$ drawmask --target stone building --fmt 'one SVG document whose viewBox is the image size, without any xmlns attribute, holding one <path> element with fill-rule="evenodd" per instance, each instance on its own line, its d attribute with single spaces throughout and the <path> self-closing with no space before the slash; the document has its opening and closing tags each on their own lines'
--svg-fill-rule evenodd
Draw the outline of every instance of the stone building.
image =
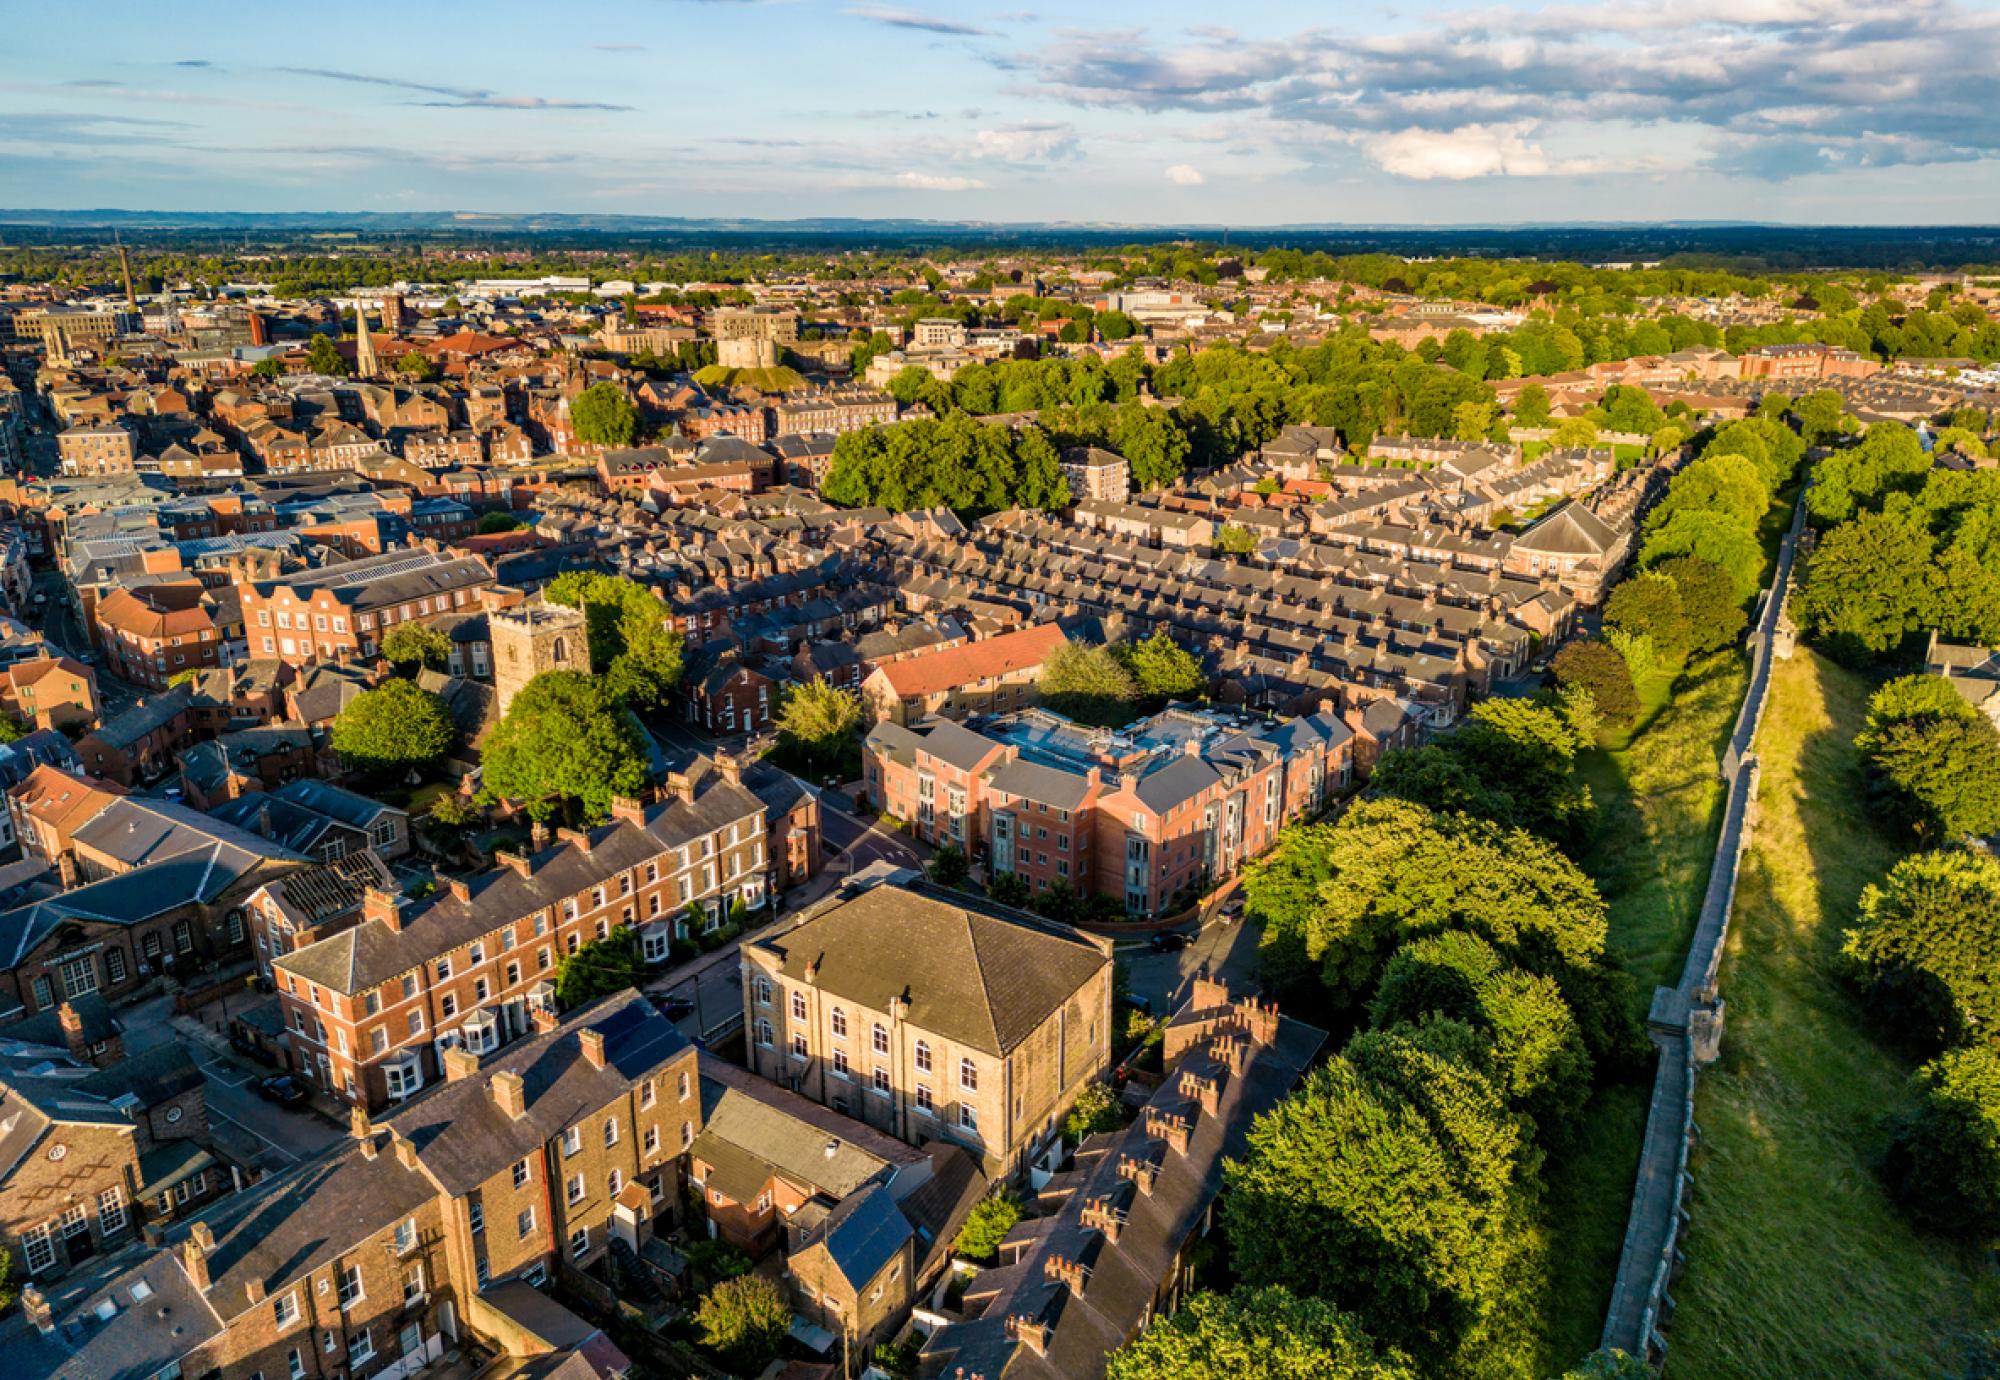
<svg viewBox="0 0 2000 1380">
<path fill-rule="evenodd" d="M 917 1146 L 940 1140 L 966 1149 L 990 1178 L 1021 1173 L 1050 1143 L 1076 1094 L 1108 1066 L 1112 1015 L 1111 941 L 921 883 L 882 883 L 811 913 L 783 935 L 743 947 L 745 1025 L 752 1070 L 803 1095 Z"/>
<path fill-rule="evenodd" d="M 717 343 L 718 363 L 726 368 L 772 368 L 782 363 L 784 352 L 798 341 L 799 317 L 795 310 L 767 307 L 718 308 L 709 314 L 708 325 Z"/>
<path fill-rule="evenodd" d="M 504 716 L 515 695 L 535 676 L 550 671 L 590 671 L 586 617 L 582 610 L 561 605 L 539 604 L 490 613 L 488 620 L 493 657 L 497 711 Z"/>
</svg>

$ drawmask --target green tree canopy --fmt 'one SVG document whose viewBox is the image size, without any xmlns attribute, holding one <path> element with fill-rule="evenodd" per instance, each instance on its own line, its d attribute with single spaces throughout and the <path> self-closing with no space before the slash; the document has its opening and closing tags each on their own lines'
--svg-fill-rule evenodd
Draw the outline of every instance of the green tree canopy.
<svg viewBox="0 0 2000 1380">
<path fill-rule="evenodd" d="M 1161 629 L 1143 640 L 1129 644 L 1122 650 L 1125 664 L 1146 696 L 1162 701 L 1195 699 L 1205 695 L 1208 687 L 1200 661 Z"/>
<path fill-rule="evenodd" d="M 637 932 L 630 926 L 618 925 L 604 938 L 584 943 L 575 953 L 563 955 L 558 961 L 555 980 L 557 1002 L 566 1010 L 572 1010 L 600 997 L 640 986 L 644 981 L 646 969 Z"/>
<path fill-rule="evenodd" d="M 1229 1294 L 1197 1292 L 1176 1313 L 1162 1318 L 1109 1358 L 1107 1380 L 1415 1380 L 1415 1373 L 1399 1357 L 1381 1355 L 1358 1321 L 1324 1300 L 1296 1295 L 1281 1287 L 1240 1288 Z"/>
<path fill-rule="evenodd" d="M 1879 513 L 1867 513 L 1824 534 L 1805 564 L 1796 606 L 1802 627 L 1811 635 L 1831 640 L 1836 651 L 1846 648 L 1875 655 L 1893 650 L 1909 636 L 1932 627 L 1938 608 L 1939 577 L 1931 535 L 1918 525 Z"/>
<path fill-rule="evenodd" d="M 702 1300 L 694 1316 L 704 1345 L 721 1355 L 736 1375 L 757 1376 L 779 1355 L 792 1320 L 792 1307 L 776 1283 L 762 1275 L 748 1274 L 721 1281 Z"/>
<path fill-rule="evenodd" d="M 1428 1372 L 1458 1374 L 1462 1350 L 1484 1333 L 1509 1294 L 1509 1268 L 1525 1229 L 1521 1126 L 1489 1079 L 1453 1054 L 1452 1043 L 1475 1038 L 1463 1027 L 1437 1021 L 1417 1032 L 1375 1032 L 1356 1037 L 1347 1053 L 1310 1071 L 1291 1095 L 1255 1120 L 1243 1158 L 1225 1164 L 1224 1229 L 1235 1271 L 1248 1287 L 1278 1286 L 1353 1313 L 1367 1333 L 1412 1354 Z"/>
<path fill-rule="evenodd" d="M 1856 924 L 1847 931 L 1842 951 L 1858 964 L 1865 984 L 1880 1007 L 1885 1028 L 1933 1043 L 2000 1042 L 2000 860 L 1968 850 L 1917 854 L 1899 861 L 1883 881 L 1864 890 Z"/>
<path fill-rule="evenodd" d="M 969 1213 L 955 1240 L 954 1250 L 965 1258 L 977 1261 L 990 1260 L 996 1256 L 1001 1243 L 1023 1216 L 1020 1204 L 1003 1191 L 984 1198 Z"/>
<path fill-rule="evenodd" d="M 621 386 L 607 381 L 593 384 L 583 390 L 570 404 L 570 419 L 578 439 L 586 443 L 614 447 L 630 447 L 638 435 L 639 417 L 637 409 Z"/>
<path fill-rule="evenodd" d="M 637 733 L 616 699 L 599 679 L 576 672 L 549 672 L 534 677 L 516 696 L 488 737 L 482 757 L 485 787 L 502 798 L 524 802 L 531 816 L 545 818 L 559 809 L 577 809 L 588 820 L 607 817 L 613 797 L 638 795 L 646 780 L 646 755 Z"/>
<path fill-rule="evenodd" d="M 1050 708 L 1082 723 L 1120 728 L 1135 716 L 1141 696 L 1140 685 L 1112 648 L 1069 641 L 1046 658 L 1037 686 L 1041 700 Z"/>
<path fill-rule="evenodd" d="M 335 719 L 332 729 L 332 745 L 345 763 L 354 769 L 377 777 L 427 767 L 444 755 L 456 737 L 456 729 L 442 700 L 408 680 L 392 679 L 356 697 Z"/>
<path fill-rule="evenodd" d="M 1986 1045 L 1948 1052 L 1921 1068 L 1911 1081 L 1916 1107 L 1895 1122 L 1883 1170 L 1893 1192 L 1920 1221 L 1933 1230 L 1987 1242 L 2000 1235 L 2000 1050 Z"/>
<path fill-rule="evenodd" d="M 1661 561 L 1650 572 L 1673 582 L 1680 608 L 1687 621 L 1690 652 L 1698 654 L 1717 650 L 1737 643 L 1747 626 L 1748 616 L 1731 575 L 1720 567 L 1690 555 Z"/>
<path fill-rule="evenodd" d="M 611 694 L 622 703 L 649 708 L 665 703 L 683 670 L 683 638 L 670 624 L 670 611 L 646 586 L 619 576 L 590 572 L 564 572 L 551 581 L 544 593 L 549 602 L 580 608 L 586 613 L 592 669 L 602 677 Z"/>
<path fill-rule="evenodd" d="M 1732 580 L 1738 601 L 1746 600 L 1757 591 L 1765 558 L 1754 524 L 1746 524 L 1732 512 L 1709 509 L 1683 508 L 1658 525 L 1649 527 L 1640 550 L 1640 565 L 1647 570 L 1674 558 L 1691 556 L 1725 570 Z"/>
<path fill-rule="evenodd" d="M 1891 813 L 1922 839 L 1935 843 L 1966 837 L 1984 838 L 2000 832 L 2000 731 L 1981 714 L 1938 717 L 1925 715 L 1891 722 L 1868 732 L 1868 760 L 1879 797 Z"/>
<path fill-rule="evenodd" d="M 1619 582 L 1606 604 L 1604 618 L 1606 625 L 1650 640 L 1663 662 L 1669 666 L 1680 666 L 1692 648 L 1695 631 L 1684 608 L 1678 586 L 1670 577 L 1660 573 L 1644 573 Z"/>
<path fill-rule="evenodd" d="M 1562 1145 L 1578 1126 L 1591 1090 L 1592 1062 L 1574 1016 L 1554 981 L 1511 965 L 1480 937 L 1463 931 L 1448 931 L 1404 944 L 1389 960 L 1370 1009 L 1370 1023 L 1381 1030 L 1438 1017 L 1463 1022 L 1482 1033 L 1488 1042 L 1492 1068 L 1511 1104 L 1531 1116 L 1545 1145 Z"/>
<path fill-rule="evenodd" d="M 1384 755 L 1370 781 L 1374 792 L 1410 800 L 1437 811 L 1461 810 L 1506 826 L 1524 828 L 1569 847 L 1579 846 L 1588 836 L 1594 813 L 1588 789 L 1571 777 L 1576 755 L 1583 742 L 1567 718 L 1556 709 L 1517 698 L 1481 702 L 1460 728 L 1418 748 L 1396 750 Z"/>
<path fill-rule="evenodd" d="M 1649 532 L 1670 523 L 1676 513 L 1692 510 L 1727 514 L 1753 533 L 1771 503 L 1771 494 L 1754 463 L 1741 455 L 1707 454 L 1683 468 L 1669 484 L 1668 492 L 1646 520 Z"/>
<path fill-rule="evenodd" d="M 1615 722 L 1628 722 L 1638 713 L 1639 703 L 1627 662 L 1613 647 L 1600 640 L 1578 640 L 1565 645 L 1554 658 L 1553 668 L 1558 684 L 1565 688 L 1576 687 L 1588 693 L 1600 715 Z"/>
<path fill-rule="evenodd" d="M 412 349 L 405 352 L 396 359 L 394 368 L 401 374 L 416 382 L 429 382 L 437 380 L 441 375 L 438 366 L 425 351 Z"/>
<path fill-rule="evenodd" d="M 425 669 L 441 670 L 449 664 L 452 643 L 446 634 L 429 625 L 416 622 L 404 622 L 392 627 L 382 638 L 381 649 L 383 657 L 400 668 L 414 665 Z"/>
<path fill-rule="evenodd" d="M 324 334 L 315 334 L 309 343 L 307 355 L 307 365 L 310 372 L 333 377 L 346 377 L 350 372 L 350 368 L 331 337 Z"/>
<path fill-rule="evenodd" d="M 782 740 L 814 760 L 830 760 L 838 756 L 846 743 L 855 738 L 863 725 L 864 711 L 860 698 L 855 692 L 830 685 L 822 676 L 815 676 L 811 681 L 793 686 L 783 697 L 778 716 L 778 727 Z"/>
<path fill-rule="evenodd" d="M 1869 427 L 1859 444 L 1837 451 L 1818 464 L 1807 498 L 1808 513 L 1816 523 L 1835 524 L 1848 521 L 1862 511 L 1878 508 L 1889 493 L 1917 488 L 1932 463 L 1912 429 L 1895 422 L 1879 422 Z"/>
</svg>

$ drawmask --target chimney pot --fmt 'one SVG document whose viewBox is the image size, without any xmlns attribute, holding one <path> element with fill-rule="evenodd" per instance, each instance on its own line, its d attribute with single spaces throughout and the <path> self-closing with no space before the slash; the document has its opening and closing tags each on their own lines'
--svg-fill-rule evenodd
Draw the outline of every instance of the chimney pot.
<svg viewBox="0 0 2000 1380">
<path fill-rule="evenodd" d="M 578 1032 L 579 1042 L 585 1059 L 593 1069 L 601 1069 L 605 1067 L 606 1060 L 604 1036 L 601 1031 L 593 1028 L 587 1028 Z"/>
<path fill-rule="evenodd" d="M 403 899 L 398 893 L 374 887 L 369 887 L 364 890 L 363 905 L 363 921 L 380 921 L 393 931 L 400 932 L 403 926 Z"/>
</svg>

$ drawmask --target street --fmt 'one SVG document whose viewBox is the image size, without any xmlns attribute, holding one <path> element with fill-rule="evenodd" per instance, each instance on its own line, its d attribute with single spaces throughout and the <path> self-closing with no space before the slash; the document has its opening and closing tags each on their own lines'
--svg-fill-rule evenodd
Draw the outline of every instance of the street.
<svg viewBox="0 0 2000 1380">
<path fill-rule="evenodd" d="M 74 657 L 90 652 L 89 640 L 69 596 L 69 587 L 60 572 L 51 569 L 37 572 L 34 582 L 36 592 L 47 596 L 47 602 L 40 606 L 40 630 L 51 646 Z M 145 693 L 142 689 L 114 676 L 100 663 L 92 666 L 95 673 L 103 720 L 110 720 L 134 706 Z"/>
<path fill-rule="evenodd" d="M 1229 924 L 1212 918 L 1187 947 L 1176 952 L 1157 953 L 1142 943 L 1137 949 L 1121 949 L 1120 956 L 1126 961 L 1128 989 L 1133 996 L 1146 999 L 1154 1016 L 1170 1015 L 1186 998 L 1196 975 L 1207 965 L 1210 976 L 1225 980 L 1239 994 L 1255 990 L 1258 964 L 1256 929 L 1240 918 Z"/>
</svg>

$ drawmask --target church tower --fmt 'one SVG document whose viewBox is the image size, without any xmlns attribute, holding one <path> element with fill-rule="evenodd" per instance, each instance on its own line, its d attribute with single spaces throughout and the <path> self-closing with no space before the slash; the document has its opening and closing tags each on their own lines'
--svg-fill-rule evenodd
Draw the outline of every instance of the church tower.
<svg viewBox="0 0 2000 1380">
<path fill-rule="evenodd" d="M 497 711 L 503 716 L 517 693 L 536 675 L 552 671 L 590 672 L 586 615 L 581 610 L 555 604 L 523 605 L 489 614 L 489 634 L 492 648 Z"/>
<path fill-rule="evenodd" d="M 356 375 L 362 378 L 374 378 L 380 373 L 379 365 L 369 330 L 364 308 L 357 302 Z"/>
</svg>

